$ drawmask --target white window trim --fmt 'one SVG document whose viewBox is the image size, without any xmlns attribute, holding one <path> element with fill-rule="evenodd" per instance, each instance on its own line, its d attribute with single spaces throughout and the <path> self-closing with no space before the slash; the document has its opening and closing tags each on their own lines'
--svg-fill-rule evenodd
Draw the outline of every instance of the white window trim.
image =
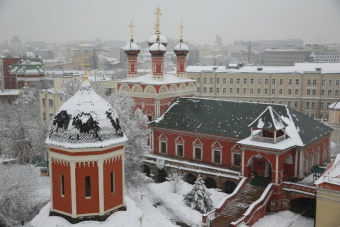
<svg viewBox="0 0 340 227">
<path fill-rule="evenodd" d="M 164 133 L 163 133 L 158 137 L 159 143 L 159 154 L 163 154 L 167 155 L 168 153 L 168 148 L 167 143 L 168 139 Z M 163 153 L 162 150 L 161 143 L 164 142 L 166 143 L 166 153 Z M 164 134 L 165 139 L 161 138 Z"/>
<path fill-rule="evenodd" d="M 217 141 L 215 141 L 211 146 L 212 150 L 211 148 L 212 152 L 211 154 L 212 156 L 212 164 L 220 164 L 221 166 L 222 162 L 222 152 L 223 148 L 219 142 Z M 215 162 L 215 151 L 219 151 L 220 153 L 220 162 Z"/>
<path fill-rule="evenodd" d="M 193 160 L 202 161 L 203 161 L 203 144 L 200 139 L 197 138 L 193 143 Z M 196 148 L 201 148 L 201 159 L 196 159 L 196 151 L 195 153 Z M 198 141 L 199 145 L 197 143 Z"/>
<path fill-rule="evenodd" d="M 175 141 L 175 147 L 176 157 L 179 157 L 184 158 L 185 156 L 185 143 L 184 139 L 180 136 L 178 136 Z M 182 145 L 183 147 L 183 156 L 179 156 L 178 153 L 178 146 L 176 145 Z M 183 142 L 178 142 L 179 139 L 183 140 L 181 141 Z"/>
</svg>

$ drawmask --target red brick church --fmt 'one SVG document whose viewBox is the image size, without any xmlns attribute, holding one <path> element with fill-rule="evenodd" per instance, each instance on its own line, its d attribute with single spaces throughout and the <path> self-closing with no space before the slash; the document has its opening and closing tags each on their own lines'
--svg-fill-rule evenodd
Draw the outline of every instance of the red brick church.
<svg viewBox="0 0 340 227">
<path fill-rule="evenodd" d="M 124 48 L 128 61 L 128 72 L 127 79 L 117 81 L 118 90 L 126 92 L 128 96 L 132 97 L 136 104 L 136 108 L 140 108 L 148 117 L 150 120 L 161 115 L 175 98 L 179 96 L 193 96 L 196 88 L 196 81 L 187 78 L 186 69 L 186 57 L 189 52 L 189 48 L 183 41 L 182 35 L 180 41 L 174 49 L 177 59 L 176 73 L 164 73 L 164 55 L 167 50 L 167 38 L 160 33 L 160 22 L 159 18 L 161 14 L 159 7 L 158 7 L 155 13 L 157 17 L 155 28 L 156 30 L 155 34 L 148 39 L 149 50 L 152 60 L 152 73 L 142 76 L 138 76 L 137 72 L 138 64 L 137 60 L 140 49 L 138 45 L 134 42 L 132 34 L 132 23 L 130 24 L 131 30 L 131 41 Z M 184 28 L 181 24 L 180 29 Z"/>
<path fill-rule="evenodd" d="M 150 123 L 152 131 L 151 141 L 152 153 L 146 157 L 144 171 L 154 174 L 157 181 L 163 181 L 167 174 L 174 170 L 184 173 L 186 182 L 193 183 L 200 173 L 203 177 L 207 187 L 217 187 L 228 193 L 232 197 L 221 202 L 221 206 L 216 208 L 213 212 L 203 217 L 203 223 L 207 223 L 207 219 L 215 226 L 221 226 L 227 223 L 237 226 L 238 219 L 244 221 L 247 225 L 251 225 L 264 215 L 267 210 L 276 212 L 289 209 L 290 202 L 296 198 L 315 198 L 315 188 L 294 183 L 308 175 L 312 166 L 321 165 L 330 161 L 330 134 L 332 129 L 284 105 L 232 101 L 184 97 L 176 99 L 164 113 L 161 117 Z M 235 211 L 235 203 L 243 194 L 252 195 L 252 199 L 246 199 L 249 203 L 249 211 L 245 208 Z M 266 190 L 260 190 L 253 188 L 253 192 L 246 190 L 251 190 L 251 185 L 246 183 L 259 179 L 264 181 Z"/>
</svg>

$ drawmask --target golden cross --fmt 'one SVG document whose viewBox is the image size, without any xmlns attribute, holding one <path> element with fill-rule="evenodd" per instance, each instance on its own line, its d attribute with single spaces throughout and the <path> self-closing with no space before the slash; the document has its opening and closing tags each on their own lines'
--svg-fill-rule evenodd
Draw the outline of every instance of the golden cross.
<svg viewBox="0 0 340 227">
<path fill-rule="evenodd" d="M 129 26 L 131 30 L 131 40 L 133 40 L 133 29 L 135 26 L 134 27 L 132 20 L 129 25 Z"/>
<path fill-rule="evenodd" d="M 156 21 L 155 28 L 156 32 L 159 32 L 160 22 L 160 17 L 162 14 L 160 10 L 159 6 L 158 6 L 154 14 L 158 17 L 156 17 Z"/>
<path fill-rule="evenodd" d="M 184 26 L 182 25 L 182 21 L 179 27 L 181 30 L 181 36 L 180 37 L 182 41 L 183 38 L 183 30 Z"/>
</svg>

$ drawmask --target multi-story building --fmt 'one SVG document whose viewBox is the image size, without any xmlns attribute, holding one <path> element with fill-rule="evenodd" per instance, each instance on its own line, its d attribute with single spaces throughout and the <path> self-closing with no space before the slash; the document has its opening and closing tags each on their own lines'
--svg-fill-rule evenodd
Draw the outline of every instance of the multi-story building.
<svg viewBox="0 0 340 227">
<path fill-rule="evenodd" d="M 293 63 L 301 62 L 305 62 L 308 58 L 308 57 L 311 53 L 311 51 L 302 50 L 292 48 L 294 49 L 268 49 L 264 51 L 263 62 L 265 66 L 292 66 L 295 64 Z"/>
<path fill-rule="evenodd" d="M 284 40 L 263 40 L 251 41 L 252 47 L 255 49 L 262 50 L 270 48 L 281 48 L 287 46 L 293 46 L 298 48 L 303 47 L 303 40 L 299 39 L 288 39 Z M 239 45 L 248 46 L 249 41 L 245 41 L 239 40 L 238 41 L 234 41 L 234 45 Z"/>
<path fill-rule="evenodd" d="M 336 63 L 340 62 L 340 53 L 315 53 L 317 54 L 312 53 L 310 56 L 310 61 L 314 62 L 323 63 Z"/>
<path fill-rule="evenodd" d="M 201 97 L 206 97 L 254 102 L 284 104 L 312 118 L 320 118 L 329 119 L 329 113 L 327 107 L 332 103 L 340 99 L 340 64 L 336 63 L 298 63 L 294 66 L 286 67 L 246 66 L 236 69 L 227 69 L 226 67 L 208 66 L 189 66 L 187 69 L 188 78 L 195 79 L 197 87 L 195 95 Z"/>
</svg>

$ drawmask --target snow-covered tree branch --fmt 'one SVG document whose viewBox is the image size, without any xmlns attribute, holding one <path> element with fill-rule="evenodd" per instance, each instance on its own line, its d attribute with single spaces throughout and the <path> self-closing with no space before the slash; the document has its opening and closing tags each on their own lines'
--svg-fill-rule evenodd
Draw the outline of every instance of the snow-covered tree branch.
<svg viewBox="0 0 340 227">
<path fill-rule="evenodd" d="M 173 171 L 167 178 L 167 179 L 170 183 L 170 185 L 174 193 L 176 193 L 181 189 L 183 182 L 183 175 L 177 172 L 178 171 Z"/>
</svg>

